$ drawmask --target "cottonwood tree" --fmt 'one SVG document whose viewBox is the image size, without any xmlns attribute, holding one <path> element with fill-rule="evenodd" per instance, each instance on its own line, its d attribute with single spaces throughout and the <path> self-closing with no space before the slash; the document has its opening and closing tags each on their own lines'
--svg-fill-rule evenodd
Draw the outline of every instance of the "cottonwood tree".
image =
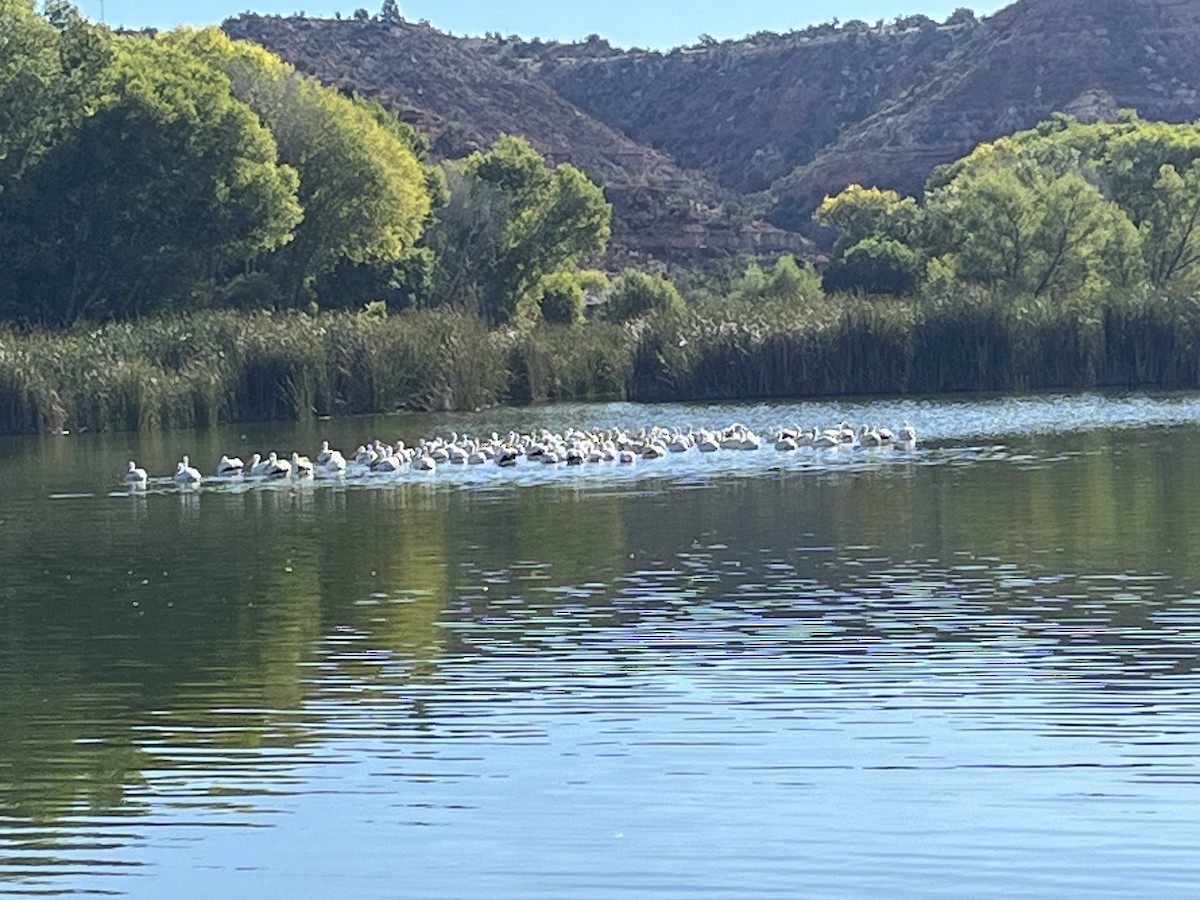
<svg viewBox="0 0 1200 900">
<path fill-rule="evenodd" d="M 432 207 L 427 175 L 410 145 L 394 129 L 381 124 L 374 111 L 301 74 L 262 48 L 230 39 L 215 28 L 174 33 L 167 38 L 220 68 L 230 79 L 233 95 L 254 110 L 274 135 L 281 161 L 297 169 L 303 218 L 293 231 L 293 238 L 263 261 L 280 290 L 280 304 L 293 307 L 311 301 L 316 280 L 342 263 L 398 263 L 416 245 Z"/>
<path fill-rule="evenodd" d="M 36 160 L 0 200 L 0 219 L 10 252 L 0 304 L 8 317 L 67 324 L 77 320 L 131 316 L 189 302 L 227 266 L 285 244 L 300 216 L 296 172 L 276 163 L 276 144 L 251 109 L 231 96 L 229 79 L 221 72 L 162 43 L 139 35 L 113 39 L 110 61 L 96 79 L 93 107 Z"/>
<path fill-rule="evenodd" d="M 520 304 L 549 273 L 572 269 L 584 256 L 603 252 L 610 234 L 611 209 L 601 189 L 571 164 L 550 167 L 525 139 L 504 134 L 488 150 L 476 152 L 448 170 L 449 200 L 436 214 L 426 240 L 438 259 L 434 290 L 428 300 L 430 305 L 457 305 L 472 308 L 494 325 L 510 322 Z"/>
</svg>

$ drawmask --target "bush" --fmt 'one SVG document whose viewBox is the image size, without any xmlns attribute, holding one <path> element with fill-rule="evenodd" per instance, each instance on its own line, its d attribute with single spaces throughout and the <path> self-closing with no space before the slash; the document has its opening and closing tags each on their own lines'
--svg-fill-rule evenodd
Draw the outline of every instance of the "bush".
<svg viewBox="0 0 1200 900">
<path fill-rule="evenodd" d="M 923 267 L 920 255 L 909 247 L 895 240 L 884 238 L 868 237 L 849 248 L 829 265 L 823 277 L 823 287 L 826 292 L 854 292 L 872 294 L 906 295 L 912 293 L 922 279 Z"/>
<path fill-rule="evenodd" d="M 664 276 L 627 268 L 613 283 L 605 307 L 605 317 L 611 321 L 621 322 L 637 318 L 656 311 L 682 310 L 685 306 L 682 297 L 673 283 Z"/>
<path fill-rule="evenodd" d="M 557 272 L 543 278 L 535 292 L 536 300 L 541 312 L 541 316 L 547 323 L 569 325 L 583 323 L 584 317 L 585 294 L 579 279 L 571 272 Z"/>
</svg>

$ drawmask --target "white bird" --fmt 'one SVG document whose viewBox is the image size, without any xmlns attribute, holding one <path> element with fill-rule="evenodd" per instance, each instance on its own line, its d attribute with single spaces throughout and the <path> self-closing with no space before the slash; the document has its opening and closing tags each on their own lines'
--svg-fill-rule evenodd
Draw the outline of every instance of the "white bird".
<svg viewBox="0 0 1200 900">
<path fill-rule="evenodd" d="M 314 474 L 314 466 L 311 460 L 306 456 L 300 456 L 297 452 L 293 452 L 291 460 L 291 474 L 298 478 L 307 477 L 312 477 Z"/>
<path fill-rule="evenodd" d="M 280 460 L 275 452 L 271 452 L 265 462 L 261 464 L 262 468 L 261 473 L 263 477 L 272 478 L 289 477 L 291 470 L 291 466 L 289 462 L 285 460 Z"/>
<path fill-rule="evenodd" d="M 872 426 L 862 425 L 858 439 L 859 446 L 863 448 L 873 448 L 881 446 L 883 442 L 877 431 Z"/>
<path fill-rule="evenodd" d="M 215 473 L 217 477 L 231 477 L 243 474 L 244 466 L 243 461 L 239 458 L 231 458 L 226 455 L 222 455 Z"/>
<path fill-rule="evenodd" d="M 123 481 L 126 485 L 133 486 L 145 486 L 148 478 L 146 470 L 137 466 L 134 460 L 129 460 L 127 470 L 123 477 Z"/>
<path fill-rule="evenodd" d="M 899 441 L 908 444 L 915 444 L 917 437 L 916 428 L 911 424 L 909 420 L 905 420 L 898 432 L 898 437 Z"/>
<path fill-rule="evenodd" d="M 324 450 L 318 454 L 317 461 L 318 474 L 334 476 L 342 474 L 346 471 L 347 463 L 342 453 L 337 450 Z"/>
<path fill-rule="evenodd" d="M 181 485 L 199 485 L 202 480 L 201 473 L 194 467 L 190 465 L 189 457 L 186 454 L 177 465 L 177 470 L 173 478 L 174 482 Z"/>
<path fill-rule="evenodd" d="M 400 471 L 402 460 L 391 448 L 388 448 L 381 453 L 377 454 L 377 458 L 369 466 L 371 472 L 376 473 L 393 474 Z"/>
</svg>

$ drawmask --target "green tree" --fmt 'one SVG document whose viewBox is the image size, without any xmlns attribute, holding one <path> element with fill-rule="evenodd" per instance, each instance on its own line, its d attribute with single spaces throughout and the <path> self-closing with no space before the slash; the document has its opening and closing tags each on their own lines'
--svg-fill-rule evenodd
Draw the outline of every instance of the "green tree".
<svg viewBox="0 0 1200 900">
<path fill-rule="evenodd" d="M 1033 295 L 1070 293 L 1091 286 L 1131 281 L 1137 269 L 1139 244 L 1135 229 L 1121 210 L 1078 172 L 1056 176 L 1025 161 L 1017 165 L 1003 164 L 966 171 L 930 197 L 927 204 L 957 276 L 968 281 L 999 286 Z"/>
<path fill-rule="evenodd" d="M 858 292 L 872 294 L 906 295 L 912 292 L 920 282 L 924 273 L 924 264 L 920 254 L 904 244 L 888 238 L 871 236 L 863 239 L 832 261 L 825 271 L 822 286 L 826 292 Z"/>
<path fill-rule="evenodd" d="M 1123 111 L 1115 121 L 1084 124 L 1065 114 L 1058 114 L 1028 130 L 979 146 L 973 153 L 935 171 L 927 184 L 927 194 L 936 195 L 957 178 L 978 175 L 1002 165 L 1019 171 L 1037 168 L 1045 181 L 1051 171 L 1057 177 L 1077 172 L 1117 204 L 1138 231 L 1146 276 L 1154 286 L 1188 289 L 1196 278 L 1196 267 L 1189 170 L 1200 158 L 1200 125 L 1142 121 L 1133 111 Z"/>
<path fill-rule="evenodd" d="M 40 156 L 79 122 L 94 103 L 110 53 L 108 32 L 88 24 L 72 6 L 58 1 L 47 4 L 49 19 L 36 14 L 32 0 L 0 0 L 0 194 L 14 183 Z"/>
<path fill-rule="evenodd" d="M 221 68 L 230 79 L 234 96 L 248 104 L 270 129 L 278 143 L 280 160 L 298 169 L 300 180 L 299 197 L 305 216 L 294 231 L 294 239 L 271 255 L 267 262 L 281 289 L 281 301 L 287 305 L 298 305 L 313 299 L 316 278 L 335 269 L 342 262 L 396 264 L 416 245 L 432 206 L 427 177 L 410 144 L 395 128 L 380 123 L 376 112 L 301 74 L 265 50 L 247 43 L 231 41 L 215 27 L 202 30 L 174 32 L 167 39 Z"/>
<path fill-rule="evenodd" d="M 600 188 L 572 165 L 549 166 L 524 138 L 502 135 L 489 150 L 476 152 L 448 172 L 450 199 L 435 217 L 427 242 L 439 259 L 432 304 L 470 305 L 494 325 L 512 320 L 519 301 L 550 273 L 574 268 L 583 257 L 604 251 L 610 232 L 611 209 Z"/>
<path fill-rule="evenodd" d="M 300 214 L 295 171 L 277 165 L 275 143 L 248 107 L 232 98 L 228 79 L 221 72 L 146 36 L 126 36 L 114 41 L 112 61 L 103 74 L 95 108 L 71 131 L 48 149 L 0 204 L 14 275 L 0 301 L 7 316 L 68 324 L 79 319 L 137 315 L 191 299 L 229 267 L 286 243 Z"/>
<path fill-rule="evenodd" d="M 773 265 L 765 269 L 757 261 L 751 261 L 740 277 L 735 280 L 729 291 L 730 297 L 747 300 L 792 302 L 818 298 L 822 292 L 822 280 L 810 264 L 799 265 L 792 255 L 786 254 L 779 257 Z"/>
<path fill-rule="evenodd" d="M 901 198 L 897 191 L 863 187 L 854 183 L 836 196 L 826 198 L 814 213 L 814 219 L 821 225 L 837 229 L 839 233 L 834 249 L 835 255 L 869 237 L 879 237 L 909 244 L 917 239 L 922 211 L 913 197 Z"/>
<path fill-rule="evenodd" d="M 1200 288 L 1200 162 L 1194 162 L 1181 173 L 1172 164 L 1163 165 L 1153 188 L 1153 200 L 1138 228 L 1149 279 L 1152 285 L 1189 291 Z"/>
<path fill-rule="evenodd" d="M 664 276 L 635 269 L 626 269 L 612 284 L 604 309 L 605 317 L 611 321 L 626 321 L 656 311 L 681 311 L 684 307 L 684 302 L 678 290 L 672 282 Z"/>
<path fill-rule="evenodd" d="M 29 161 L 47 141 L 47 113 L 55 104 L 56 83 L 60 80 L 61 72 L 57 33 L 53 26 L 33 10 L 33 0 L 0 0 L 0 133 L 0 193 L 19 177 Z"/>
<path fill-rule="evenodd" d="M 561 271 L 548 274 L 540 281 L 535 290 L 534 296 L 542 317 L 547 323 L 572 325 L 584 322 L 584 308 L 585 298 L 584 289 L 575 273 Z"/>
</svg>

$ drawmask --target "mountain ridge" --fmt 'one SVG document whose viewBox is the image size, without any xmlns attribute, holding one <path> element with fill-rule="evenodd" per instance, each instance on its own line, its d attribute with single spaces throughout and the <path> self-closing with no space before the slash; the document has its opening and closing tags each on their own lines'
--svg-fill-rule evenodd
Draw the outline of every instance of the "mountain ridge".
<svg viewBox="0 0 1200 900">
<path fill-rule="evenodd" d="M 919 194 L 929 171 L 985 142 L 1065 111 L 1084 119 L 1111 118 L 1121 108 L 1135 108 L 1144 118 L 1183 121 L 1200 118 L 1200 3 L 1195 0 L 1020 0 L 984 19 L 962 9 L 941 24 L 921 15 L 870 24 L 857 20 L 776 35 L 769 32 L 669 51 L 621 50 L 594 36 L 573 45 L 505 37 L 455 38 L 414 23 L 242 16 L 223 24 L 230 36 L 255 40 L 315 77 L 374 96 L 429 134 L 439 158 L 457 157 L 490 141 L 501 131 L 524 133 L 549 160 L 573 162 L 604 186 L 614 209 L 614 244 L 628 256 L 684 260 L 788 252 L 812 259 L 818 256 L 802 235 L 815 234 L 810 214 L 823 198 L 854 182 Z"/>
</svg>

